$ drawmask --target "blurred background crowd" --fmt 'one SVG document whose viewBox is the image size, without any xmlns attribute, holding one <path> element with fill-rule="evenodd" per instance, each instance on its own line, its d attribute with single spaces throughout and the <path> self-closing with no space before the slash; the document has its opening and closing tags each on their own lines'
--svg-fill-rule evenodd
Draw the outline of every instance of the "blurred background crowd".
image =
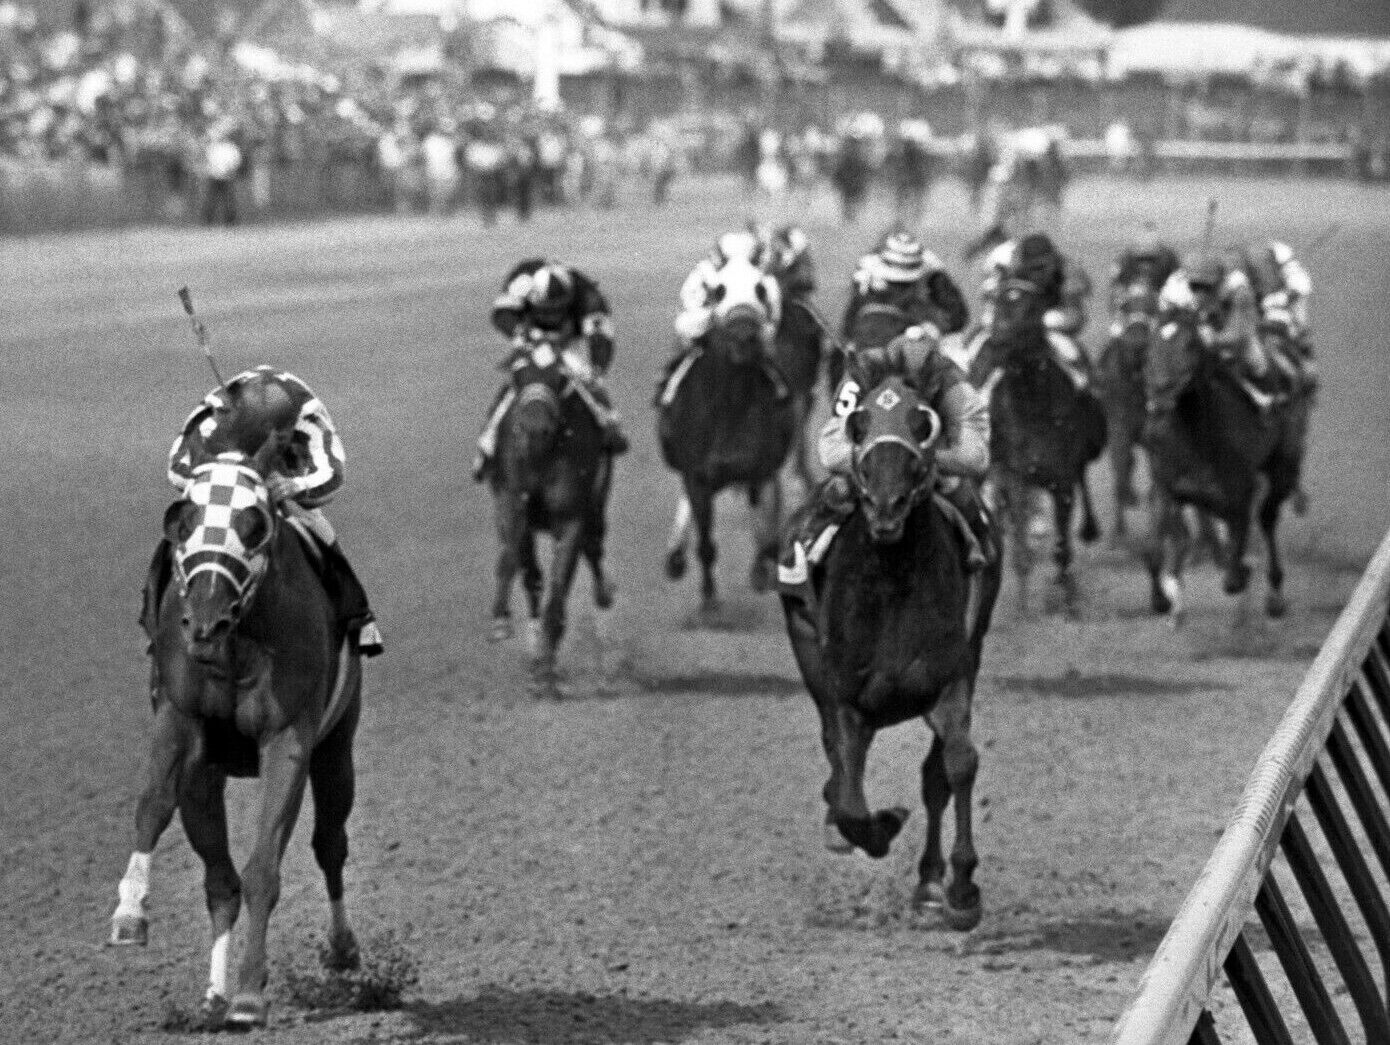
<svg viewBox="0 0 1390 1045">
<path fill-rule="evenodd" d="M 1044 132 L 1070 168 L 1134 176 L 1199 167 L 1370 178 L 1390 178 L 1390 12 L 1382 37 L 1286 37 L 1253 27 L 1213 26 L 1148 21 L 1163 6 L 1155 0 L 1090 0 L 1092 12 L 1060 0 L 540 0 L 525 5 L 476 0 L 402 0 L 176 3 L 171 0 L 81 0 L 47 3 L 0 1 L 0 230 L 16 231 L 152 220 L 222 223 L 343 210 L 447 213 L 472 207 L 488 222 L 507 211 L 524 220 L 538 205 L 614 207 L 639 198 L 661 204 L 675 181 L 693 172 L 737 172 L 753 191 L 792 192 L 851 176 L 880 181 L 909 201 L 945 173 L 976 183 L 1018 136 Z"/>
</svg>

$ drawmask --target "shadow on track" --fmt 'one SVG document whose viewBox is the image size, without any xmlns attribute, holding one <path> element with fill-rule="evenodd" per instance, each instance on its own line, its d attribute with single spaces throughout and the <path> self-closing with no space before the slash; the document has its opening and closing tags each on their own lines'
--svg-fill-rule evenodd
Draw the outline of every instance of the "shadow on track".
<svg viewBox="0 0 1390 1045">
<path fill-rule="evenodd" d="M 1080 913 L 1077 917 L 1051 920 L 1028 926 L 1013 927 L 979 934 L 971 949 L 981 955 L 996 956 L 1035 951 L 1090 957 L 1098 962 L 1126 962 L 1146 957 L 1155 951 L 1169 926 L 1169 920 L 1145 911 L 1120 911 L 1113 908 Z"/>
<path fill-rule="evenodd" d="M 749 1006 L 727 1001 L 705 1003 L 537 989 L 517 990 L 493 985 L 484 987 L 475 997 L 461 997 L 439 1003 L 419 1003 L 406 1007 L 417 1033 L 427 1041 L 461 1041 L 515 1045 L 572 1045 L 576 1043 L 618 1043 L 636 1045 L 676 1042 L 705 1030 L 751 1024 L 768 1025 L 787 1019 L 780 1007 L 770 1003 Z"/>
<path fill-rule="evenodd" d="M 1184 681 L 1131 674 L 1107 672 L 1090 675 L 1072 671 L 1058 676 L 1024 675 L 1001 675 L 988 677 L 986 681 L 1007 692 L 1030 696 L 1062 697 L 1072 699 L 1087 699 L 1131 697 L 1176 696 L 1211 690 L 1230 690 L 1230 686 L 1204 680 Z"/>
</svg>

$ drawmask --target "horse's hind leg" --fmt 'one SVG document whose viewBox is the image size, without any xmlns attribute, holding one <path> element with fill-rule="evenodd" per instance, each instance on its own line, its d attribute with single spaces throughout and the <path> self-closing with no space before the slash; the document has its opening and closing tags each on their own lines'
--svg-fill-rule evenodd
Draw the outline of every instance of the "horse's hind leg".
<svg viewBox="0 0 1390 1045">
<path fill-rule="evenodd" d="M 1071 527 L 1074 504 L 1074 494 L 1072 488 L 1059 488 L 1051 492 L 1054 515 L 1054 545 L 1053 558 L 1057 569 L 1056 580 L 1061 588 L 1065 610 L 1069 613 L 1075 610 L 1077 593 L 1075 577 L 1072 570 L 1073 558 Z M 1094 526 L 1094 517 L 1090 521 Z"/>
<path fill-rule="evenodd" d="M 926 839 L 922 856 L 919 862 L 919 882 L 914 893 L 913 905 L 940 908 L 944 895 L 945 863 L 942 853 L 941 831 L 944 812 L 950 800 L 950 786 L 945 773 L 944 744 L 933 731 L 929 753 L 921 768 L 921 791 L 927 816 Z"/>
<path fill-rule="evenodd" d="M 1119 545 L 1128 532 L 1126 511 L 1138 504 L 1133 485 L 1134 446 L 1122 432 L 1117 422 L 1111 418 L 1110 427 L 1117 434 L 1110 441 L 1110 460 L 1113 480 L 1114 518 L 1112 534 L 1114 544 Z"/>
<path fill-rule="evenodd" d="M 961 931 L 972 929 L 979 923 L 982 911 L 980 892 L 972 878 L 979 862 L 973 842 L 973 787 L 978 767 L 978 754 L 970 735 L 973 682 L 968 679 L 962 679 L 948 687 L 928 716 L 928 722 L 943 745 L 943 769 L 954 802 L 955 832 L 950 860 L 951 876 L 944 893 L 942 911 L 949 928 Z"/>
<path fill-rule="evenodd" d="M 568 520 L 555 531 L 555 546 L 542 615 L 542 630 L 540 644 L 532 663 L 532 676 L 540 696 L 559 696 L 555 681 L 557 652 L 566 630 L 567 599 L 577 566 L 583 534 L 583 521 L 577 518 Z"/>
<path fill-rule="evenodd" d="M 1264 539 L 1268 561 L 1266 607 L 1266 614 L 1273 618 L 1281 617 L 1288 611 L 1288 602 L 1282 591 L 1284 574 L 1277 538 L 1277 530 L 1282 503 L 1292 490 L 1291 483 L 1287 488 L 1272 482 L 1270 489 L 1266 492 L 1259 509 L 1258 520 Z"/>
<path fill-rule="evenodd" d="M 180 790 L 179 805 L 181 819 L 190 844 L 204 864 L 206 901 L 212 925 L 213 943 L 209 963 L 209 984 L 199 1009 L 204 1029 L 219 1029 L 225 1022 L 228 1012 L 231 934 L 241 908 L 242 895 L 241 884 L 230 854 L 225 805 L 225 773 L 200 760 L 189 767 Z"/>
<path fill-rule="evenodd" d="M 1093 502 L 1089 488 L 1087 472 L 1083 469 L 1078 485 L 1080 499 L 1082 511 L 1082 521 L 1079 533 L 1080 539 L 1087 544 L 1093 543 L 1100 537 L 1100 529 L 1096 516 Z"/>
<path fill-rule="evenodd" d="M 360 963 L 359 947 L 348 922 L 344 900 L 343 870 L 348 854 L 348 840 L 346 824 L 355 799 L 355 776 L 352 746 L 360 710 L 360 699 L 353 701 L 343 719 L 315 749 L 310 762 L 310 781 L 315 813 L 312 846 L 316 861 L 323 874 L 330 907 L 330 926 L 325 964 L 331 969 L 339 971 L 357 969 Z"/>
<path fill-rule="evenodd" d="M 678 500 L 676 510 L 667 544 L 665 563 L 665 573 L 670 580 L 679 580 L 684 576 L 687 566 L 687 549 L 692 521 L 692 508 L 689 495 L 683 491 Z"/>
<path fill-rule="evenodd" d="M 146 784 L 137 804 L 134 849 L 118 889 L 119 902 L 112 916 L 112 929 L 109 941 L 112 945 L 148 944 L 148 922 L 147 911 L 151 857 L 160 837 L 171 821 L 178 804 L 181 778 L 190 752 L 200 741 L 196 734 L 196 725 L 167 700 L 157 708 L 153 727 Z"/>
<path fill-rule="evenodd" d="M 291 726 L 273 737 L 262 749 L 262 801 L 258 824 L 258 836 L 252 853 L 241 873 L 247 916 L 247 930 L 244 954 L 239 968 L 238 989 L 234 995 L 228 1017 L 230 1023 L 239 1027 L 264 1026 L 268 1018 L 266 940 L 269 918 L 279 899 L 281 884 L 281 862 L 299 812 L 308 773 L 310 739 Z"/>
</svg>

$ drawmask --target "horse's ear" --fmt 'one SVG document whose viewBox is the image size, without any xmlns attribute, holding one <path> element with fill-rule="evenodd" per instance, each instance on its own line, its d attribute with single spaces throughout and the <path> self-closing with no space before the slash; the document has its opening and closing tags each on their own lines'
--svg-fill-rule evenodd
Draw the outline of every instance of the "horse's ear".
<svg viewBox="0 0 1390 1045">
<path fill-rule="evenodd" d="M 847 415 L 845 423 L 846 433 L 852 443 L 856 445 L 861 444 L 867 434 L 868 420 L 867 411 L 862 407 L 857 407 Z"/>
<path fill-rule="evenodd" d="M 189 508 L 190 502 L 181 499 L 170 503 L 164 514 L 162 528 L 166 539 L 172 544 L 178 544 L 182 538 L 180 530 L 185 511 Z"/>
</svg>

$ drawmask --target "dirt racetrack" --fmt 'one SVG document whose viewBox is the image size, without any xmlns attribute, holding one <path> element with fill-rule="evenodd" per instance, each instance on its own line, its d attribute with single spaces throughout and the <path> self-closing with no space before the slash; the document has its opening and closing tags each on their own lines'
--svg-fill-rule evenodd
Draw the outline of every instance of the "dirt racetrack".
<svg viewBox="0 0 1390 1045">
<path fill-rule="evenodd" d="M 828 197 L 769 209 L 728 184 L 680 186 L 673 207 L 554 213 L 484 231 L 472 218 L 351 220 L 293 227 L 112 233 L 1 242 L 0 682 L 6 727 L 0 810 L 0 1042 L 178 1042 L 176 1011 L 194 1007 L 203 987 L 209 938 L 198 863 L 175 825 L 155 856 L 150 947 L 116 951 L 102 947 L 128 851 L 150 720 L 137 593 L 167 499 L 164 458 L 176 429 L 210 382 L 173 292 L 191 285 L 225 372 L 269 361 L 301 374 L 328 403 L 349 450 L 349 476 L 330 513 L 374 597 L 391 649 L 369 667 L 347 888 L 357 930 L 367 941 L 389 930 L 419 965 L 420 983 L 396 1013 L 320 1013 L 292 1004 L 283 971 L 310 956 L 327 911 L 303 826 L 291 846 L 272 934 L 271 1042 L 699 1043 L 915 1041 L 988 1045 L 1103 1041 L 1234 804 L 1254 760 L 1390 518 L 1390 318 L 1390 192 L 1350 184 L 1248 181 L 1078 184 L 1061 238 L 1102 285 L 1110 257 L 1145 216 L 1186 244 L 1198 235 L 1207 196 L 1220 197 L 1220 240 L 1277 234 L 1300 247 L 1340 227 L 1310 258 L 1325 389 L 1309 457 L 1310 515 L 1287 522 L 1292 615 L 1271 625 L 1258 614 L 1262 560 L 1248 606 L 1228 602 L 1210 565 L 1191 573 L 1192 619 L 1181 634 L 1146 614 L 1147 582 L 1130 554 L 1101 546 L 1081 552 L 1082 619 L 1017 615 L 1008 581 L 988 644 L 977 705 L 977 830 L 986 917 L 976 932 L 958 937 L 909 907 L 923 820 L 916 784 L 926 729 L 908 725 L 881 735 L 870 762 L 872 803 L 911 805 L 915 815 L 887 860 L 833 857 L 819 845 L 824 757 L 774 601 L 748 592 L 746 515 L 732 497 L 721 502 L 723 619 L 715 629 L 694 626 L 695 585 L 666 583 L 659 562 L 677 486 L 657 456 L 650 400 L 682 277 L 717 232 L 754 213 L 802 220 L 818 257 L 824 311 L 837 316 L 854 259 L 889 219 L 877 209 L 857 229 L 840 228 Z M 620 603 L 600 621 L 581 577 L 562 658 L 571 695 L 559 704 L 526 697 L 523 648 L 486 643 L 494 548 L 490 501 L 465 475 L 501 347 L 485 316 L 505 267 L 531 252 L 571 259 L 593 273 L 610 296 L 620 335 L 613 387 L 636 444 L 619 466 L 608 547 Z M 927 215 L 929 238 L 949 261 L 971 233 L 960 191 L 946 186 Z M 243 855 L 256 787 L 232 786 L 234 845 Z M 1109 516 L 1103 468 L 1093 485 Z"/>
</svg>

